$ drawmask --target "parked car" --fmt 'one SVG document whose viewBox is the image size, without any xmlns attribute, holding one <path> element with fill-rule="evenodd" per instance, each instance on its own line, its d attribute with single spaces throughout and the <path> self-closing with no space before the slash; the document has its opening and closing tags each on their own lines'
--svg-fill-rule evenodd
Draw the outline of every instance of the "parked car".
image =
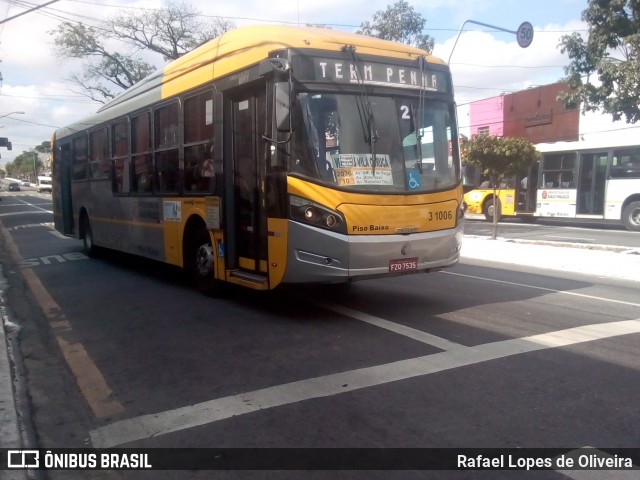
<svg viewBox="0 0 640 480">
<path fill-rule="evenodd" d="M 8 190 L 11 191 L 19 191 L 21 190 L 20 185 L 18 182 L 10 182 L 9 185 Z"/>
<path fill-rule="evenodd" d="M 28 181 L 23 181 L 21 184 L 21 186 L 26 187 L 30 187 L 31 185 L 32 184 Z"/>
</svg>

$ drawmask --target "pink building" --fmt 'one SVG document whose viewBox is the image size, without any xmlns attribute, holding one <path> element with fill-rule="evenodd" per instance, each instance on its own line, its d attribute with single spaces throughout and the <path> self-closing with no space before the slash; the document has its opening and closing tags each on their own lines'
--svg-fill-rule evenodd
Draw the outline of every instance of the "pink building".
<svg viewBox="0 0 640 480">
<path fill-rule="evenodd" d="M 470 110 L 471 128 L 470 132 L 472 136 L 478 134 L 486 134 L 494 136 L 504 136 L 504 97 L 500 96 L 472 102 L 470 105 Z"/>
<path fill-rule="evenodd" d="M 567 109 L 557 97 L 569 87 L 561 82 L 472 102 L 469 109 L 470 123 L 470 135 L 487 134 L 495 136 L 520 137 L 535 143 L 578 140 L 578 135 L 580 115 L 579 109 Z"/>
</svg>

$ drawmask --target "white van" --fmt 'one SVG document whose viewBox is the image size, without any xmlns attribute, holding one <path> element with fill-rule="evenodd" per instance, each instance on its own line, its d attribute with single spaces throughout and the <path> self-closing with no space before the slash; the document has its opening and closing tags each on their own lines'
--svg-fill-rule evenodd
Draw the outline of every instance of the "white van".
<svg viewBox="0 0 640 480">
<path fill-rule="evenodd" d="M 38 176 L 37 179 L 36 187 L 38 192 L 40 193 L 45 192 L 51 193 L 52 191 L 52 181 L 51 177 L 47 176 Z"/>
</svg>

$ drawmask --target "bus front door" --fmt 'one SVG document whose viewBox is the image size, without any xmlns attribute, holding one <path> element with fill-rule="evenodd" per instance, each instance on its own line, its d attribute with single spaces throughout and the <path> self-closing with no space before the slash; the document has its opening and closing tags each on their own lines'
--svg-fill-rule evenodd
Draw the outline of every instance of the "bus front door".
<svg viewBox="0 0 640 480">
<path fill-rule="evenodd" d="M 604 207 L 606 172 L 608 157 L 607 152 L 589 153 L 581 155 L 577 194 L 577 215 L 604 215 Z"/>
<path fill-rule="evenodd" d="M 227 215 L 231 220 L 227 237 L 227 256 L 228 268 L 232 270 L 231 276 L 247 281 L 261 283 L 266 287 L 267 277 L 267 214 L 264 202 L 265 149 L 266 145 L 262 137 L 265 132 L 266 112 L 266 97 L 263 85 L 261 91 L 246 91 L 239 95 L 235 95 L 230 103 L 231 115 L 231 156 L 226 156 L 230 162 L 225 168 L 227 172 L 233 172 L 233 178 L 228 173 L 228 184 L 232 185 L 234 192 L 228 191 L 226 197 L 233 200 L 227 203 Z"/>
</svg>

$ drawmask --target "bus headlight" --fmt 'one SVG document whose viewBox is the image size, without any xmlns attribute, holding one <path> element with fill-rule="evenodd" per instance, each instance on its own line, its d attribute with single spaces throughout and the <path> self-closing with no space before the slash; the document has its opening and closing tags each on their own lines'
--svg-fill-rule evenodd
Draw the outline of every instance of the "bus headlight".
<svg viewBox="0 0 640 480">
<path fill-rule="evenodd" d="M 338 212 L 304 198 L 293 195 L 289 195 L 290 213 L 290 219 L 298 221 L 310 225 L 339 233 L 346 234 L 346 223 L 342 215 Z"/>
</svg>

